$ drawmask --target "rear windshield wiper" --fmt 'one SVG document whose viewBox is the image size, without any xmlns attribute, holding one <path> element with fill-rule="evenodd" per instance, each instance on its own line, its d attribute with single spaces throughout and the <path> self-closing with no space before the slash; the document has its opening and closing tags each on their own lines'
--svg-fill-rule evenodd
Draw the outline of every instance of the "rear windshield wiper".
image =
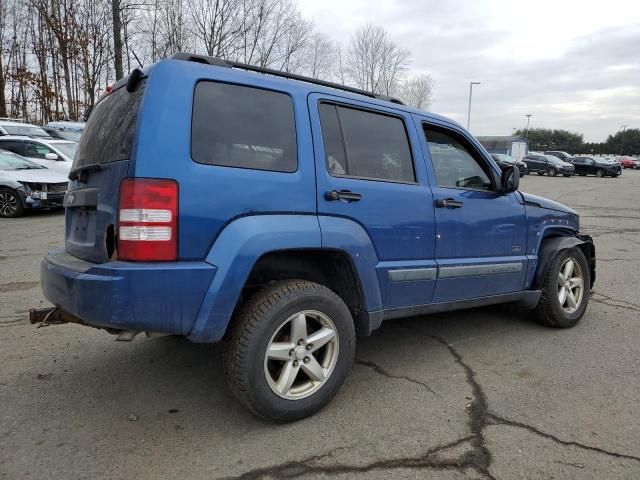
<svg viewBox="0 0 640 480">
<path fill-rule="evenodd" d="M 98 171 L 102 169 L 102 165 L 98 164 L 92 164 L 90 165 L 86 165 L 74 168 L 70 172 L 68 177 L 70 180 L 74 180 L 78 178 L 84 174 L 89 173 L 94 171 Z"/>
</svg>

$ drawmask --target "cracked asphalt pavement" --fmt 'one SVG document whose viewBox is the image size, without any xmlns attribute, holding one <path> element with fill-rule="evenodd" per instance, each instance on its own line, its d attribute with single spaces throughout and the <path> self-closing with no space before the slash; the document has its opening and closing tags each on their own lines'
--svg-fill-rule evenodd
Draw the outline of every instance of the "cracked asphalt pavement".
<svg viewBox="0 0 640 480">
<path fill-rule="evenodd" d="M 108 333 L 72 324 L 36 329 L 26 323 L 27 308 L 46 305 L 39 288 L 38 262 L 47 248 L 63 244 L 63 215 L 59 212 L 42 213 L 0 223 L 0 479 L 204 479 L 233 478 L 252 479 L 321 478 L 358 479 L 635 479 L 640 478 L 639 352 L 640 328 L 640 171 L 627 171 L 618 179 L 524 177 L 520 189 L 565 202 L 580 212 L 582 230 L 595 238 L 598 259 L 596 288 L 584 319 L 574 329 L 558 330 L 541 327 L 521 314 L 502 308 L 488 308 L 386 322 L 374 335 L 359 342 L 354 370 L 333 402 L 318 415 L 291 425 L 275 426 L 254 418 L 233 399 L 222 379 L 222 345 L 195 345 L 177 337 L 137 338 L 131 343 L 116 343 Z"/>
</svg>

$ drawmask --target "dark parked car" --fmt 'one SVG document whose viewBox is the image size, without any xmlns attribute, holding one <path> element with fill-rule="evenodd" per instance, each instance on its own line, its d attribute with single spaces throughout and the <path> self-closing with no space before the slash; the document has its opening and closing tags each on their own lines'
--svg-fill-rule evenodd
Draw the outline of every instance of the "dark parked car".
<svg viewBox="0 0 640 480">
<path fill-rule="evenodd" d="M 505 154 L 491 154 L 492 157 L 496 162 L 501 169 L 502 170 L 509 166 L 513 166 L 515 165 L 518 169 L 521 177 L 528 173 L 528 168 L 526 163 L 522 161 L 517 160 L 510 156 Z"/>
<path fill-rule="evenodd" d="M 575 172 L 575 168 L 571 163 L 565 162 L 554 156 L 541 154 L 532 154 L 530 153 L 524 157 L 524 161 L 527 165 L 530 172 L 535 172 L 539 175 L 546 174 L 550 176 L 555 176 L 561 174 L 567 177 L 572 176 Z"/>
<path fill-rule="evenodd" d="M 119 81 L 94 107 L 78 147 L 65 200 L 67 226 L 64 246 L 50 251 L 40 265 L 43 295 L 56 307 L 30 311 L 31 323 L 74 322 L 107 330 L 125 342 L 146 331 L 181 335 L 198 344 L 226 340 L 225 374 L 237 399 L 259 416 L 278 422 L 298 420 L 319 410 L 334 397 L 353 365 L 358 336 L 368 335 L 389 319 L 514 301 L 534 310 L 538 322 L 556 328 L 572 327 L 584 316 L 595 277 L 595 250 L 591 238 L 579 232 L 579 215 L 558 202 L 518 191 L 519 177 L 513 165 L 501 171 L 473 136 L 458 124 L 369 92 L 290 74 L 199 55 L 177 54 Z"/>
<path fill-rule="evenodd" d="M 566 152 L 562 151 L 545 151 L 544 154 L 547 155 L 551 155 L 564 161 L 569 162 L 572 157 L 572 155 Z"/>
<path fill-rule="evenodd" d="M 608 162 L 596 157 L 575 157 L 571 159 L 576 170 L 576 174 L 583 176 L 588 175 L 595 175 L 599 177 L 609 176 L 614 177 L 621 175 L 622 171 L 622 166 L 618 163 Z"/>
</svg>

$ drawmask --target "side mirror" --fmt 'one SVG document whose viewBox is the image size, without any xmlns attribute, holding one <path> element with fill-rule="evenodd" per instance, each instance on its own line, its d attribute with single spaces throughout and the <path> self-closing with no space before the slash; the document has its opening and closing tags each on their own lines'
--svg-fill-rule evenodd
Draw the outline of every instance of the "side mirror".
<svg viewBox="0 0 640 480">
<path fill-rule="evenodd" d="M 45 155 L 45 159 L 48 160 L 58 160 L 59 158 L 59 156 L 57 154 L 53 153 L 46 153 Z"/>
<path fill-rule="evenodd" d="M 502 171 L 500 181 L 500 187 L 501 193 L 505 194 L 513 192 L 518 190 L 519 186 L 520 177 L 519 173 L 519 169 L 515 166 L 511 165 L 506 167 Z"/>
</svg>

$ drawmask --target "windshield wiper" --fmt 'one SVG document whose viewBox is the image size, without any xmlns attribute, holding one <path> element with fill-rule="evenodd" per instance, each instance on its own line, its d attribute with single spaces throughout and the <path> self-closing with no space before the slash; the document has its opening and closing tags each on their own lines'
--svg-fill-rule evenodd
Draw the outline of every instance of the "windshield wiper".
<svg viewBox="0 0 640 480">
<path fill-rule="evenodd" d="M 27 166 L 23 167 L 19 167 L 14 170 L 38 169 L 45 168 L 45 167 L 30 166 Z"/>
<path fill-rule="evenodd" d="M 74 180 L 82 176 L 87 173 L 102 170 L 102 166 L 99 164 L 93 164 L 89 165 L 86 165 L 74 168 L 70 172 L 68 177 L 70 180 Z"/>
</svg>

